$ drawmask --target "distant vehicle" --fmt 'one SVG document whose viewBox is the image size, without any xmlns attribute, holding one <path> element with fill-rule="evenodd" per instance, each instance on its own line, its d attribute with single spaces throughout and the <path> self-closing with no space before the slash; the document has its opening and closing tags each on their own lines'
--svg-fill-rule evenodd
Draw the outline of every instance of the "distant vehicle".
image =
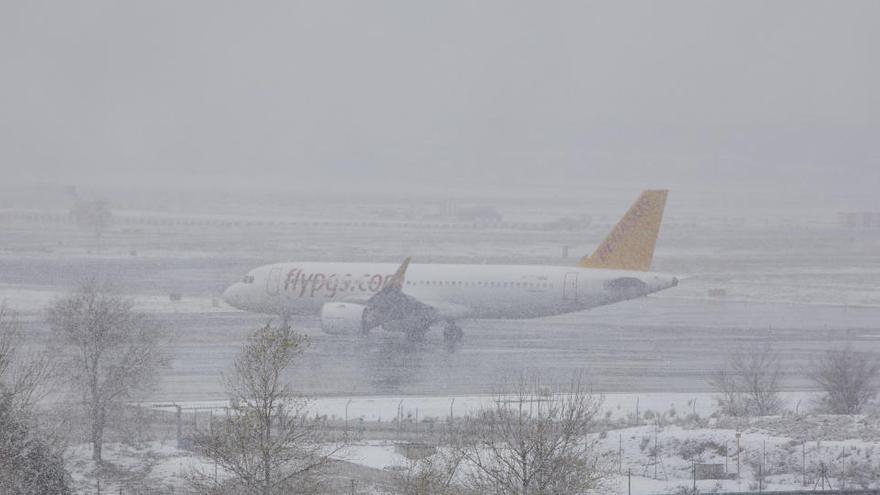
<svg viewBox="0 0 880 495">
<path fill-rule="evenodd" d="M 379 325 L 388 331 L 399 331 L 414 339 L 422 338 L 433 324 L 445 322 L 444 337 L 451 342 L 461 340 L 462 330 L 455 322 L 470 319 L 510 319 L 531 318 L 569 313 L 640 297 L 678 285 L 676 276 L 649 271 L 667 197 L 666 190 L 649 190 L 643 192 L 594 253 L 581 259 L 577 266 L 428 264 L 410 264 L 409 257 L 400 265 L 380 263 L 292 262 L 267 265 L 254 269 L 224 292 L 223 300 L 235 308 L 288 318 L 292 315 L 320 315 L 322 329 L 329 334 L 365 334 Z"/>
</svg>

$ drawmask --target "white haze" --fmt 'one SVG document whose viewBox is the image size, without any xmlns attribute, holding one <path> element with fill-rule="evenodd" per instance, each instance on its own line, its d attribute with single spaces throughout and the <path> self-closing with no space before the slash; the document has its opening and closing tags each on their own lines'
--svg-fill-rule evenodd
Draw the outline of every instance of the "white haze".
<svg viewBox="0 0 880 495">
<path fill-rule="evenodd" d="M 681 190 L 728 191 L 732 197 L 747 189 L 782 195 L 818 193 L 868 198 L 857 206 L 877 204 L 870 192 L 878 182 L 880 3 L 874 1 L 680 2 L 417 2 L 401 1 L 364 2 L 85 1 L 81 2 L 10 1 L 0 4 L 0 162 L 5 182 L 96 185 L 296 189 L 305 185 L 382 188 L 528 188 L 531 183 L 574 190 L 598 186 L 665 187 Z"/>
</svg>

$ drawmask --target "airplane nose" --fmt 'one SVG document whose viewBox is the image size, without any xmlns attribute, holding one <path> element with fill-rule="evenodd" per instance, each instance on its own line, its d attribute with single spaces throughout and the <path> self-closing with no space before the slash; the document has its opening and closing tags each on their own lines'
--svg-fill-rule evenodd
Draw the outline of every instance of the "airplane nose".
<svg viewBox="0 0 880 495">
<path fill-rule="evenodd" d="M 226 288 L 222 295 L 223 301 L 227 304 L 234 307 L 239 308 L 241 304 L 241 298 L 238 283 L 236 283 Z"/>
</svg>

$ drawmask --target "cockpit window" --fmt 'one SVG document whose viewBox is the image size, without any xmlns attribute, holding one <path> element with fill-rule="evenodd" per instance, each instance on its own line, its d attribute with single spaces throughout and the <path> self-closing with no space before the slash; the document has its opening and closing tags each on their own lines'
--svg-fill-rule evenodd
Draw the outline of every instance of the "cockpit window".
<svg viewBox="0 0 880 495">
<path fill-rule="evenodd" d="M 243 278 L 242 283 L 249 284 L 253 283 L 254 281 L 254 276 L 252 275 L 247 275 Z"/>
</svg>

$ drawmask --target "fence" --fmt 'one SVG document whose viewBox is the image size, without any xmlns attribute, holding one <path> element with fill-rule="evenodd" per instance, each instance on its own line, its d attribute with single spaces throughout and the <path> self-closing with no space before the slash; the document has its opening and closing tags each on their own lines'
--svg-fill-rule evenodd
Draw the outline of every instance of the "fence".
<svg viewBox="0 0 880 495">
<path fill-rule="evenodd" d="M 765 491 L 757 492 L 753 491 L 747 492 L 729 492 L 713 493 L 713 495 L 816 495 L 817 491 L 813 490 L 805 490 L 803 491 Z M 880 490 L 832 490 L 822 491 L 821 490 L 817 492 L 832 495 L 880 495 Z"/>
<path fill-rule="evenodd" d="M 411 230 L 452 230 L 457 231 L 480 230 L 562 231 L 585 230 L 590 224 L 573 225 L 556 221 L 534 222 L 486 221 L 438 221 L 424 220 L 402 221 L 369 219 L 349 220 L 321 219 L 265 219 L 254 217 L 190 216 L 170 216 L 116 213 L 112 218 L 112 223 L 118 226 L 134 227 L 139 226 L 198 226 L 222 228 L 236 227 L 257 229 L 264 228 L 357 228 Z M 18 211 L 0 211 L 0 222 L 20 222 L 41 224 L 75 224 L 74 218 L 66 212 Z"/>
</svg>

